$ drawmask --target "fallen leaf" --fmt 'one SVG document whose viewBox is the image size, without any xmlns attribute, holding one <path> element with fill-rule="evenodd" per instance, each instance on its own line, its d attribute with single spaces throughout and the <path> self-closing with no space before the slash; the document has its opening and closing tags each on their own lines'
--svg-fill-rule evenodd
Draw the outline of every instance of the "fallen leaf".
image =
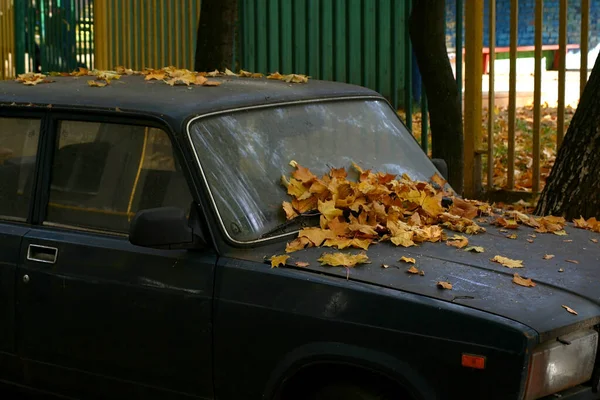
<svg viewBox="0 0 600 400">
<path fill-rule="evenodd" d="M 389 268 L 389 265 L 385 264 L 382 264 L 382 267 L 386 269 Z"/>
<path fill-rule="evenodd" d="M 436 285 L 438 286 L 438 288 L 450 290 L 452 290 L 452 284 L 448 282 L 442 281 L 438 281 Z"/>
<path fill-rule="evenodd" d="M 518 237 L 518 235 L 516 234 L 510 234 L 512 235 L 507 235 L 506 238 L 513 239 L 517 239 Z"/>
<path fill-rule="evenodd" d="M 298 237 L 292 241 L 288 243 L 287 243 L 285 251 L 287 253 L 289 253 L 301 250 L 307 247 L 312 247 L 314 246 L 312 242 L 306 237 Z"/>
<path fill-rule="evenodd" d="M 306 267 L 310 265 L 308 262 L 297 261 L 296 263 L 295 261 L 295 265 L 299 267 Z"/>
<path fill-rule="evenodd" d="M 523 267 L 522 263 L 524 262 L 521 260 L 515 260 L 505 257 L 498 255 L 496 255 L 491 261 L 499 263 L 504 266 L 510 268 L 521 268 Z"/>
<path fill-rule="evenodd" d="M 548 260 L 554 258 L 555 256 L 551 254 L 545 254 L 543 257 L 543 259 Z"/>
<path fill-rule="evenodd" d="M 224 74 L 227 76 L 238 76 L 238 74 L 236 74 L 227 68 L 226 67 Z"/>
<path fill-rule="evenodd" d="M 414 274 L 418 274 L 420 273 L 419 268 L 418 270 L 415 266 L 411 266 L 407 271 L 409 273 Z"/>
<path fill-rule="evenodd" d="M 512 219 L 507 220 L 502 217 L 498 217 L 495 221 L 495 224 L 507 229 L 518 229 L 518 224 L 516 220 Z"/>
<path fill-rule="evenodd" d="M 594 238 L 591 238 L 590 241 L 592 241 L 594 243 L 599 243 L 599 240 Z"/>
<path fill-rule="evenodd" d="M 530 243 L 534 243 L 534 240 L 532 239 L 526 239 L 526 241 Z"/>
<path fill-rule="evenodd" d="M 538 236 L 535 234 L 528 234 L 528 236 L 532 238 L 536 238 Z"/>
<path fill-rule="evenodd" d="M 403 256 L 398 260 L 408 263 L 416 263 L 416 262 L 415 258 L 405 257 L 407 256 Z"/>
<path fill-rule="evenodd" d="M 94 80 L 88 80 L 87 82 L 89 86 L 94 87 L 104 87 L 108 85 L 108 82 L 104 81 Z"/>
<path fill-rule="evenodd" d="M 210 87 L 219 86 L 223 83 L 219 81 L 208 80 L 201 85 L 203 86 L 208 86 Z"/>
<path fill-rule="evenodd" d="M 521 277 L 518 273 L 514 273 L 513 278 L 513 282 L 519 285 L 527 287 L 534 287 L 537 285 L 529 278 L 525 278 Z"/>
<path fill-rule="evenodd" d="M 479 246 L 471 246 L 466 248 L 465 247 L 464 251 L 476 252 L 477 253 L 482 253 L 484 252 L 484 248 Z"/>
<path fill-rule="evenodd" d="M 499 229 L 499 232 L 505 233 L 509 231 L 505 229 Z"/>
<path fill-rule="evenodd" d="M 562 236 L 566 236 L 567 234 L 568 233 L 564 230 L 558 230 L 560 231 L 555 231 L 551 232 L 554 233 L 556 235 Z"/>
<path fill-rule="evenodd" d="M 578 314 L 576 311 L 569 307 L 565 305 L 562 305 L 563 308 L 570 313 L 575 315 L 579 315 Z"/>
<path fill-rule="evenodd" d="M 305 237 L 309 239 L 315 246 L 319 246 L 327 239 L 334 239 L 335 235 L 332 231 L 319 228 L 315 227 L 308 227 L 310 228 L 305 228 L 300 231 L 298 235 L 300 237 Z"/>
<path fill-rule="evenodd" d="M 560 272 L 564 272 L 564 270 L 565 269 L 561 268 L 557 271 Z"/>
<path fill-rule="evenodd" d="M 574 241 L 571 239 L 565 239 L 567 240 L 563 240 L 563 242 L 568 243 L 570 243 Z"/>
<path fill-rule="evenodd" d="M 578 264 L 580 263 L 576 260 L 570 260 L 568 259 L 564 261 L 572 263 L 576 264 Z"/>
<path fill-rule="evenodd" d="M 370 263 L 368 256 L 364 253 L 361 253 L 354 255 L 343 253 L 325 253 L 317 260 L 323 265 L 353 267 L 358 264 Z"/>
<path fill-rule="evenodd" d="M 279 255 L 277 256 L 273 256 L 270 258 L 271 264 L 271 268 L 279 267 L 281 265 L 285 266 L 286 263 L 290 256 L 286 255 Z"/>
<path fill-rule="evenodd" d="M 454 235 L 454 236 L 450 238 L 446 241 L 446 245 L 456 247 L 459 249 L 466 247 L 468 244 L 468 240 L 466 237 L 459 235 Z"/>
</svg>

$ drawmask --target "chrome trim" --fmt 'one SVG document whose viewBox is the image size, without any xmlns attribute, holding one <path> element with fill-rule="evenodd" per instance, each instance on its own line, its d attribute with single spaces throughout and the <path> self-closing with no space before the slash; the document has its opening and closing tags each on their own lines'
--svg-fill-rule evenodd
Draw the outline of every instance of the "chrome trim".
<svg viewBox="0 0 600 400">
<path fill-rule="evenodd" d="M 236 244 L 246 245 L 260 243 L 296 234 L 299 230 L 292 231 L 287 233 L 248 241 L 240 241 L 231 237 L 225 225 L 221 216 L 214 197 L 201 164 L 198 154 L 191 138 L 190 125 L 197 120 L 218 115 L 265 108 L 273 108 L 282 106 L 304 104 L 328 102 L 332 101 L 355 100 L 379 100 L 389 105 L 386 99 L 382 97 L 374 95 L 366 95 L 362 96 L 347 96 L 319 99 L 301 100 L 266 104 L 229 109 L 217 111 L 197 116 L 190 119 L 186 125 L 186 135 L 195 157 L 197 164 L 200 169 L 201 174 L 204 185 L 208 192 L 212 206 L 217 216 L 221 228 L 228 240 Z"/>
<path fill-rule="evenodd" d="M 32 261 L 43 263 L 54 264 L 56 263 L 58 256 L 58 248 L 54 247 L 47 246 L 34 244 L 29 244 L 27 254 L 27 260 Z M 45 249 L 52 250 L 55 252 L 54 257 L 55 258 L 51 261 L 45 260 L 37 258 L 31 256 L 31 252 L 32 248 Z"/>
<path fill-rule="evenodd" d="M 24 218 L 11 216 L 0 215 L 0 222 L 15 222 L 26 223 L 28 219 Z"/>
<path fill-rule="evenodd" d="M 86 232 L 89 233 L 104 234 L 112 236 L 116 236 L 120 237 L 127 238 L 130 236 L 128 234 L 111 231 L 106 231 L 98 229 L 88 228 L 77 226 L 65 224 L 51 222 L 47 221 L 43 221 L 42 226 L 54 227 Z"/>
</svg>

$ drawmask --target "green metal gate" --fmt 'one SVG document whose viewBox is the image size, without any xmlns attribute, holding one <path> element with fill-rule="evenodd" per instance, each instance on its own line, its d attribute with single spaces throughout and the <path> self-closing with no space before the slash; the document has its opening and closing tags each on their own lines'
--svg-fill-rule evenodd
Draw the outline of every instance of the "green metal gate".
<svg viewBox="0 0 600 400">
<path fill-rule="evenodd" d="M 93 0 L 20 0 L 14 4 L 17 16 L 15 23 L 15 38 L 17 51 L 16 68 L 19 73 L 32 71 L 37 72 L 63 71 L 68 72 L 80 67 L 94 68 L 93 11 Z"/>
<path fill-rule="evenodd" d="M 283 74 L 294 73 L 305 74 L 317 79 L 343 81 L 369 87 L 384 95 L 396 106 L 404 96 L 405 78 L 406 45 L 407 37 L 405 29 L 406 9 L 404 1 L 390 0 L 240 0 L 240 66 L 246 70 L 265 73 L 278 71 Z"/>
</svg>

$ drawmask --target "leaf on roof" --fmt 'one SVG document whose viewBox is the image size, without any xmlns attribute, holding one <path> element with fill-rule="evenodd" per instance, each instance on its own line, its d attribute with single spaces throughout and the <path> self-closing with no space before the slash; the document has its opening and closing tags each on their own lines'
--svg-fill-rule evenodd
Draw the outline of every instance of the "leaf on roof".
<svg viewBox="0 0 600 400">
<path fill-rule="evenodd" d="M 477 253 L 482 253 L 484 252 L 484 248 L 480 246 L 471 246 L 466 248 L 465 247 L 464 251 L 476 252 Z"/>
<path fill-rule="evenodd" d="M 454 235 L 453 237 L 449 238 L 445 243 L 449 246 L 457 247 L 455 248 L 461 249 L 467 246 L 468 244 L 468 240 L 465 236 L 459 235 Z"/>
<path fill-rule="evenodd" d="M 523 268 L 523 264 L 522 266 L 523 261 L 521 260 L 515 260 L 505 257 L 498 255 L 495 256 L 495 257 L 491 259 L 491 261 L 498 263 L 506 267 L 511 268 Z"/>
<path fill-rule="evenodd" d="M 416 262 L 415 258 L 408 257 L 404 256 L 403 256 L 398 260 L 400 261 L 408 263 L 412 263 L 412 264 L 416 263 Z"/>
<path fill-rule="evenodd" d="M 405 271 L 408 273 L 415 274 L 420 274 L 421 271 L 418 269 L 413 265 Z"/>
<path fill-rule="evenodd" d="M 438 281 L 436 284 L 438 288 L 442 289 L 451 290 L 452 290 L 452 286 L 453 287 L 451 283 L 444 281 Z"/>
<path fill-rule="evenodd" d="M 529 278 L 525 278 L 521 277 L 518 273 L 514 273 L 513 278 L 513 282 L 517 284 L 518 285 L 528 287 L 534 287 L 537 285 Z"/>
</svg>

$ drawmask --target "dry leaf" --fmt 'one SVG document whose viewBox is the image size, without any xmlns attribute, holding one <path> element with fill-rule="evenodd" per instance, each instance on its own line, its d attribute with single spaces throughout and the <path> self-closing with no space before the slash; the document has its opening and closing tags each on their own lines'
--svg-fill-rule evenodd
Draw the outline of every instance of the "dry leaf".
<svg viewBox="0 0 600 400">
<path fill-rule="evenodd" d="M 298 235 L 300 237 L 305 237 L 309 239 L 315 246 L 319 246 L 327 239 L 334 239 L 335 235 L 332 231 L 319 228 L 315 227 L 311 227 L 309 228 L 305 228 L 300 231 Z"/>
<path fill-rule="evenodd" d="M 543 257 L 543 259 L 548 260 L 554 258 L 555 256 L 551 254 L 545 254 Z"/>
<path fill-rule="evenodd" d="M 312 242 L 306 237 L 298 237 L 292 241 L 288 243 L 287 243 L 285 251 L 287 253 L 289 253 L 301 250 L 307 247 L 312 247 L 314 246 Z"/>
<path fill-rule="evenodd" d="M 407 256 L 403 256 L 398 260 L 408 263 L 416 263 L 416 262 L 415 258 L 405 257 Z"/>
<path fill-rule="evenodd" d="M 94 87 L 104 87 L 108 85 L 108 82 L 104 81 L 94 80 L 88 80 L 87 83 L 89 86 Z"/>
<path fill-rule="evenodd" d="M 572 263 L 576 264 L 578 264 L 580 263 L 576 260 L 568 260 L 568 259 L 564 261 Z"/>
<path fill-rule="evenodd" d="M 279 267 L 281 265 L 285 266 L 286 263 L 290 256 L 286 255 L 279 255 L 277 256 L 273 256 L 270 258 L 271 264 L 271 268 Z"/>
<path fill-rule="evenodd" d="M 318 260 L 322 265 L 353 267 L 358 264 L 370 263 L 368 256 L 364 253 L 361 253 L 354 255 L 343 253 L 323 253 Z"/>
<path fill-rule="evenodd" d="M 227 68 L 226 67 L 224 74 L 227 76 L 238 76 L 238 74 L 236 74 Z"/>
<path fill-rule="evenodd" d="M 562 236 L 566 236 L 567 234 L 568 233 L 564 230 L 561 230 L 552 232 L 553 233 L 556 235 Z"/>
<path fill-rule="evenodd" d="M 477 253 L 482 253 L 484 252 L 484 248 L 479 246 L 471 246 L 466 248 L 465 247 L 464 251 L 476 252 Z"/>
<path fill-rule="evenodd" d="M 448 282 L 442 281 L 438 281 L 436 285 L 438 286 L 438 288 L 450 290 L 452 290 L 452 284 L 451 284 Z"/>
<path fill-rule="evenodd" d="M 513 239 L 517 239 L 518 237 L 518 235 L 516 234 L 510 234 L 512 235 L 507 235 L 506 238 Z"/>
<path fill-rule="evenodd" d="M 560 272 L 564 272 L 564 270 L 565 269 L 561 268 L 557 271 Z"/>
<path fill-rule="evenodd" d="M 420 273 L 419 268 L 418 270 L 415 266 L 411 266 L 407 271 L 409 273 L 414 274 L 418 274 Z"/>
<path fill-rule="evenodd" d="M 382 264 L 382 267 L 386 269 L 389 268 L 389 265 L 385 264 Z"/>
<path fill-rule="evenodd" d="M 510 268 L 521 268 L 523 267 L 522 263 L 524 262 L 521 260 L 515 260 L 505 257 L 498 255 L 496 255 L 491 261 L 499 263 L 504 266 Z"/>
<path fill-rule="evenodd" d="M 532 238 L 536 238 L 538 236 L 535 234 L 528 234 L 528 236 Z"/>
<path fill-rule="evenodd" d="M 570 243 L 574 241 L 571 239 L 565 239 L 567 240 L 563 240 L 563 242 L 568 243 Z"/>
<path fill-rule="evenodd" d="M 295 261 L 295 265 L 299 267 L 306 267 L 310 265 L 308 262 L 297 261 L 296 263 Z"/>
<path fill-rule="evenodd" d="M 562 305 L 563 308 L 568 312 L 575 315 L 579 315 L 578 314 L 576 311 L 569 307 L 565 305 Z"/>
<path fill-rule="evenodd" d="M 532 239 L 526 239 L 526 241 L 530 243 L 534 243 L 534 240 Z"/>
<path fill-rule="evenodd" d="M 456 247 L 459 249 L 466 247 L 468 244 L 468 240 L 466 237 L 459 235 L 454 235 L 454 236 L 450 238 L 446 241 L 446 245 Z"/>
<path fill-rule="evenodd" d="M 513 282 L 519 285 L 527 287 L 534 287 L 537 285 L 529 278 L 525 278 L 521 277 L 518 273 L 514 273 L 513 278 Z"/>
<path fill-rule="evenodd" d="M 592 241 L 594 243 L 599 243 L 599 240 L 594 238 L 591 238 L 590 241 Z"/>
</svg>

